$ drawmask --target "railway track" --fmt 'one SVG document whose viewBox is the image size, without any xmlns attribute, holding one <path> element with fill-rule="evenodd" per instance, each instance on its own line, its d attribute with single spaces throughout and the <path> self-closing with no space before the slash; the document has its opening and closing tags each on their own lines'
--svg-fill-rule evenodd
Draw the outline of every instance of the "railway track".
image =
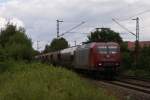
<svg viewBox="0 0 150 100">
<path fill-rule="evenodd" d="M 102 82 L 106 83 L 118 86 L 130 89 L 134 90 L 145 93 L 150 95 L 150 85 L 146 84 L 148 85 L 141 84 L 137 82 L 137 83 L 129 81 L 121 80 L 117 80 L 115 81 L 104 81 Z M 135 79 L 134 81 L 136 81 Z M 138 81 L 138 80 L 137 79 L 137 81 Z"/>
<path fill-rule="evenodd" d="M 143 78 L 139 78 L 134 76 L 123 76 L 125 77 L 121 77 L 123 78 L 136 80 L 140 81 L 149 82 L 150 84 L 150 79 Z"/>
<path fill-rule="evenodd" d="M 121 75 L 118 77 L 117 78 L 121 79 L 119 78 L 128 79 L 133 79 L 141 81 L 150 82 L 150 78 L 139 77 L 135 76 L 132 76 L 128 75 L 130 76 L 126 75 Z"/>
<path fill-rule="evenodd" d="M 119 80 L 117 81 L 121 82 L 133 85 L 142 87 L 147 88 L 149 88 L 150 90 L 150 83 L 147 83 L 146 81 L 147 84 L 145 84 L 144 85 L 145 81 L 140 81 L 143 82 L 144 82 L 143 84 L 142 84 L 138 82 L 132 82 L 128 80 Z"/>
<path fill-rule="evenodd" d="M 81 75 L 82 78 L 87 80 L 87 81 L 92 83 L 93 84 L 97 86 L 105 89 L 108 93 L 109 94 L 111 94 L 115 96 L 121 100 L 133 100 L 131 99 L 136 100 L 150 100 L 150 82 L 146 80 L 146 81 L 139 79 L 131 78 L 133 79 L 129 78 L 120 78 L 120 79 L 118 78 L 114 80 L 107 80 L 102 78 L 96 77 L 97 78 L 90 76 L 89 77 L 87 76 Z"/>
<path fill-rule="evenodd" d="M 125 78 L 121 77 L 123 78 L 118 78 L 113 81 L 100 79 L 96 78 L 91 77 L 93 76 L 89 77 L 85 76 L 80 76 L 85 78 L 88 79 L 92 80 L 90 81 L 94 81 L 94 82 L 99 84 L 99 82 L 103 84 L 106 84 L 107 87 L 107 84 L 118 86 L 132 90 L 136 90 L 135 91 L 144 93 L 150 95 L 150 80 L 146 79 L 142 79 L 134 77 L 123 77 Z"/>
</svg>

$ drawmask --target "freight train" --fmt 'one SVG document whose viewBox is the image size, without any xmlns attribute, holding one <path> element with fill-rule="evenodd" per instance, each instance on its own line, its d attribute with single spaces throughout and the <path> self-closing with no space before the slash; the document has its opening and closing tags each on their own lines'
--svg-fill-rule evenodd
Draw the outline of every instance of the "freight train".
<svg viewBox="0 0 150 100">
<path fill-rule="evenodd" d="M 67 68 L 76 69 L 88 71 L 101 72 L 107 72 L 108 70 L 112 72 L 110 73 L 116 73 L 120 65 L 121 59 L 120 51 L 120 47 L 118 43 L 112 42 L 94 42 L 92 43 L 86 44 L 78 46 L 67 48 L 59 51 L 53 52 L 48 53 L 39 55 L 35 57 L 37 59 L 43 62 L 47 62 L 52 64 L 55 65 L 59 65 L 67 67 Z"/>
</svg>

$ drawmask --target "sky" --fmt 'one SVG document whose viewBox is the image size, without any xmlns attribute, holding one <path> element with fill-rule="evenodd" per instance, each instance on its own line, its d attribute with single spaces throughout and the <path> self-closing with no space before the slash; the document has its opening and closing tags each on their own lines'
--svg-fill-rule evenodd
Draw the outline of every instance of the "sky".
<svg viewBox="0 0 150 100">
<path fill-rule="evenodd" d="M 43 50 L 45 45 L 50 43 L 54 37 L 55 39 L 56 37 L 56 21 L 57 19 L 65 21 L 61 23 L 60 24 L 60 34 L 61 34 L 84 21 L 85 23 L 83 24 L 79 27 L 73 30 L 72 31 L 72 32 L 65 35 L 63 37 L 67 39 L 70 45 L 73 46 L 75 41 L 77 41 L 77 45 L 87 40 L 87 35 L 96 28 L 99 27 L 105 27 L 110 28 L 115 31 L 120 33 L 121 37 L 126 41 L 130 40 L 131 41 L 135 41 L 135 36 L 132 35 L 127 31 L 123 29 L 112 20 L 112 18 L 116 19 L 119 23 L 123 25 L 131 31 L 135 33 L 136 24 L 135 20 L 131 20 L 137 17 L 141 18 L 140 19 L 140 40 L 143 41 L 149 41 L 150 39 L 150 1 L 148 0 L 93 0 L 0 0 L 0 28 L 4 28 L 4 27 L 8 21 L 9 21 L 15 25 L 23 27 L 26 29 L 26 33 L 28 37 L 32 39 L 33 45 L 33 46 L 36 50 L 37 46 L 37 41 L 41 41 L 39 43 L 40 50 Z"/>
</svg>

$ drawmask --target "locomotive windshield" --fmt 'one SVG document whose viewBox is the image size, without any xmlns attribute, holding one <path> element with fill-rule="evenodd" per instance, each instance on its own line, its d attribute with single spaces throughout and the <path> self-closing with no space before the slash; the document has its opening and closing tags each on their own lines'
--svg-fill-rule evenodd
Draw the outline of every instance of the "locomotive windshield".
<svg viewBox="0 0 150 100">
<path fill-rule="evenodd" d="M 99 46 L 97 50 L 98 50 L 99 53 L 103 54 L 107 54 L 108 50 L 107 51 L 107 46 Z"/>
<path fill-rule="evenodd" d="M 118 52 L 118 47 L 116 46 L 108 46 L 108 49 L 109 53 L 113 54 Z"/>
<path fill-rule="evenodd" d="M 114 54 L 118 52 L 119 51 L 117 46 L 99 46 L 97 49 L 99 53 L 104 54 L 109 54 L 107 53 L 111 54 Z"/>
</svg>

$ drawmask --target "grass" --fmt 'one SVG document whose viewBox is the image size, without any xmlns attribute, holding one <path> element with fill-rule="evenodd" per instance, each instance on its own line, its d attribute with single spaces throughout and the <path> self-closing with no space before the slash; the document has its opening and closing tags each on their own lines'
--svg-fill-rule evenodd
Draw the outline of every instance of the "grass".
<svg viewBox="0 0 150 100">
<path fill-rule="evenodd" d="M 1 72 L 0 77 L 0 100 L 116 100 L 114 97 L 104 94 L 104 90 L 100 88 L 97 88 L 93 86 L 85 81 L 80 79 L 77 74 L 74 73 L 63 68 L 50 66 L 44 64 L 38 63 L 26 64 L 22 62 L 18 63 L 11 62 L 2 65 L 8 66 L 6 70 L 5 68 L 5 72 Z"/>
</svg>

